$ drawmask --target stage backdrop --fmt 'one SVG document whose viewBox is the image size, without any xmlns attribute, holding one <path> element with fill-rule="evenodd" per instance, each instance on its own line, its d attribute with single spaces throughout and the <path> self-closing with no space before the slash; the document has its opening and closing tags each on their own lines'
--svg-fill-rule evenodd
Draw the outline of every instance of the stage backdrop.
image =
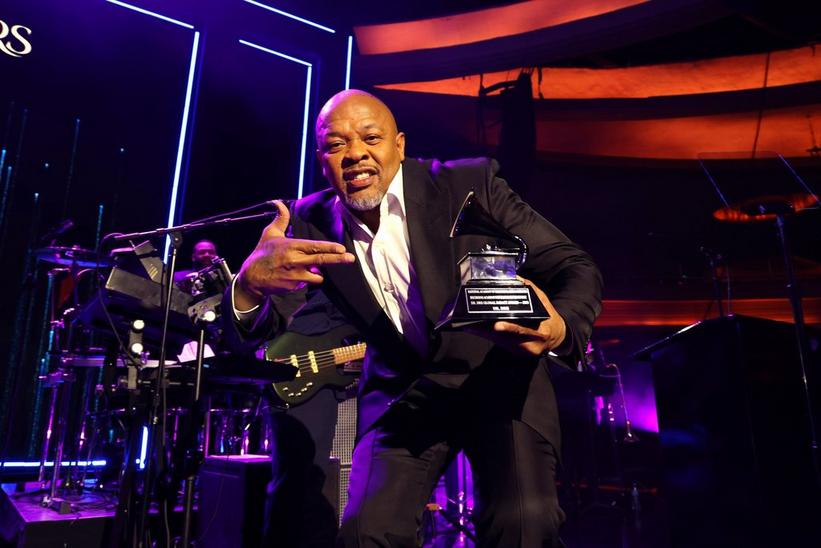
<svg viewBox="0 0 821 548">
<path fill-rule="evenodd" d="M 314 188 L 312 121 L 325 98 L 346 86 L 349 44 L 348 31 L 252 0 L 165 1 L 149 0 L 30 0 L 4 3 L 0 11 L 0 257 L 4 266 L 0 352 L 2 356 L 0 425 L 6 425 L 10 409 L 15 411 L 13 432 L 0 432 L 0 444 L 16 455 L 31 454 L 35 444 L 30 435 L 40 419 L 41 395 L 34 381 L 42 368 L 37 359 L 44 348 L 48 317 L 43 295 L 50 266 L 27 252 L 51 245 L 78 245 L 92 250 L 104 233 L 136 231 L 181 222 L 279 197 L 293 198 Z M 191 234 L 182 248 L 182 267 L 187 267 L 192 243 L 201 236 L 213 239 L 233 270 L 252 247 L 263 224 Z M 75 225 L 58 236 L 48 234 L 65 219 Z"/>
</svg>

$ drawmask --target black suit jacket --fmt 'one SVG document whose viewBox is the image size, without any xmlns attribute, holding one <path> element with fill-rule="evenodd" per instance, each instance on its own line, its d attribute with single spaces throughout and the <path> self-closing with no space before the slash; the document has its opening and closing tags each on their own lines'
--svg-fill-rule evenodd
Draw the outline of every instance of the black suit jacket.
<svg viewBox="0 0 821 548">
<path fill-rule="evenodd" d="M 473 393 L 487 400 L 487 412 L 519 419 L 533 427 L 558 448 L 559 430 L 556 403 L 545 360 L 517 358 L 495 346 L 486 339 L 460 332 L 434 333 L 433 328 L 448 303 L 456 296 L 461 280 L 455 263 L 468 251 L 480 249 L 485 243 L 509 245 L 480 235 L 449 238 L 450 227 L 469 190 L 475 190 L 478 201 L 498 222 L 529 244 L 529 258 L 520 273 L 544 290 L 567 323 L 567 338 L 559 350 L 565 364 L 576 364 L 581 358 L 594 321 L 600 310 L 601 275 L 589 256 L 523 201 L 496 174 L 497 162 L 484 158 L 446 162 L 406 159 L 403 164 L 404 191 L 411 256 L 418 280 L 413 281 L 420 290 L 430 335 L 428 356 L 420 356 L 400 335 L 378 304 L 357 264 L 325 266 L 322 290 L 366 338 L 368 350 L 359 392 L 359 436 L 366 432 L 404 392 L 422 377 L 447 386 L 458 386 L 470 379 Z M 293 204 L 290 231 L 294 237 L 340 242 L 355 254 L 349 230 L 335 209 L 336 195 L 329 188 L 299 200 Z M 285 325 L 282 311 L 293 311 L 295 300 L 304 299 L 304 295 L 292 294 L 274 301 L 269 328 Z"/>
</svg>

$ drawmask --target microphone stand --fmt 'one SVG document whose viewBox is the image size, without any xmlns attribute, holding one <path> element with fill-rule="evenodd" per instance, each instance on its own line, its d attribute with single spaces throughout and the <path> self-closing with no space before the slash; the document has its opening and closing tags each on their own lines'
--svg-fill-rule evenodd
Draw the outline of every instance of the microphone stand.
<svg viewBox="0 0 821 548">
<path fill-rule="evenodd" d="M 118 242 L 169 235 L 171 240 L 170 266 L 164 270 L 163 282 L 164 294 L 160 354 L 156 374 L 156 379 L 149 412 L 146 459 L 143 481 L 142 496 L 138 514 L 134 523 L 134 513 L 118 506 L 114 524 L 122 524 L 121 520 L 125 520 L 125 527 L 113 527 L 128 536 L 123 538 L 137 540 L 137 548 L 147 548 L 152 545 L 146 523 L 150 498 L 154 479 L 153 474 L 164 472 L 164 465 L 155 473 L 151 456 L 156 446 L 160 446 L 156 455 L 160 465 L 165 464 L 165 430 L 166 342 L 174 284 L 173 280 L 178 250 L 182 243 L 182 234 L 197 229 L 228 225 L 239 222 L 277 216 L 277 212 L 266 212 L 236 217 L 219 216 L 175 226 L 125 234 L 114 233 L 106 235 L 103 241 Z M 199 371 L 201 364 L 202 344 L 198 350 L 197 399 L 199 395 Z M 162 423 L 161 438 L 157 439 L 157 427 Z M 126 462 L 124 466 L 133 466 L 134 462 Z M 187 489 L 186 500 L 190 496 Z M 186 488 L 189 482 L 186 477 Z"/>
<path fill-rule="evenodd" d="M 206 318 L 199 322 L 199 331 L 196 361 L 196 369 L 193 401 L 184 440 L 186 445 L 185 449 L 183 469 L 185 474 L 184 483 L 184 494 L 182 548 L 188 548 L 190 544 L 195 481 L 204 456 L 196 447 L 196 427 L 203 415 L 201 407 L 201 386 L 205 341 L 206 325 L 215 319 L 216 315 L 211 313 L 210 317 Z"/>
<path fill-rule="evenodd" d="M 717 267 L 723 259 L 722 255 L 711 250 L 703 246 L 698 249 L 707 258 L 707 264 L 710 270 L 710 274 L 713 288 L 713 297 L 716 303 L 717 303 L 719 316 L 723 318 L 725 316 L 723 304 L 723 299 Z"/>
<path fill-rule="evenodd" d="M 714 297 L 717 303 L 719 315 L 722 319 L 725 315 L 723 305 L 723 299 L 718 276 L 716 258 L 711 253 L 708 257 L 708 261 L 711 272 L 711 276 L 713 284 Z"/>
<path fill-rule="evenodd" d="M 808 375 L 809 355 L 809 348 L 801 296 L 797 284 L 790 250 L 785 229 L 785 214 L 794 212 L 792 207 L 765 212 L 775 214 L 775 224 L 784 262 L 787 282 L 786 286 L 791 307 L 795 328 L 799 363 L 803 393 L 807 410 L 810 450 L 817 488 L 821 486 L 821 464 L 815 415 L 816 409 Z M 762 214 L 766 211 L 761 206 Z"/>
<path fill-rule="evenodd" d="M 227 225 L 233 224 L 239 222 L 277 216 L 277 212 L 270 211 L 261 213 L 248 215 L 237 217 L 223 217 L 215 219 L 201 220 L 175 226 L 155 229 L 146 231 L 123 234 L 119 233 L 112 233 L 105 236 L 103 241 L 123 241 L 169 235 L 176 233 L 185 233 L 196 229 Z"/>
</svg>

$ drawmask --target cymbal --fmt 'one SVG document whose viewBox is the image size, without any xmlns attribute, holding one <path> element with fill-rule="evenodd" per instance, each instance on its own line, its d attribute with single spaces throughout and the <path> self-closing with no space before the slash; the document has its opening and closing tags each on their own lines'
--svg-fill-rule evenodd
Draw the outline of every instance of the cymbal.
<svg viewBox="0 0 821 548">
<path fill-rule="evenodd" d="M 795 194 L 761 196 L 745 200 L 717 210 L 712 213 L 715 220 L 733 222 L 757 222 L 774 220 L 778 214 L 796 214 L 808 209 L 819 207 L 818 199 L 815 195 L 808 193 L 793 193 Z"/>
<path fill-rule="evenodd" d="M 76 266 L 84 268 L 94 268 L 100 266 L 111 266 L 111 260 L 107 257 L 98 257 L 93 251 L 85 249 L 75 245 L 70 247 L 58 246 L 47 247 L 38 249 L 33 252 L 36 257 L 41 260 L 49 263 L 67 266 Z"/>
</svg>

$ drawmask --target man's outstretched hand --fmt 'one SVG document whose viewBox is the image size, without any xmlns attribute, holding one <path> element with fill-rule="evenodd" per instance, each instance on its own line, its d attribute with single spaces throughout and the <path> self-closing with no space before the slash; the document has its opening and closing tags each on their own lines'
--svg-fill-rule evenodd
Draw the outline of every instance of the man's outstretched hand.
<svg viewBox="0 0 821 548">
<path fill-rule="evenodd" d="M 319 266 L 331 264 L 346 264 L 355 262 L 354 255 L 347 252 L 343 245 L 332 242 L 287 238 L 285 234 L 290 221 L 290 214 L 287 207 L 280 201 L 275 202 L 279 215 L 265 228 L 255 249 L 244 262 L 239 272 L 234 295 L 234 304 L 239 309 L 249 309 L 263 302 L 268 295 L 281 295 L 301 288 L 308 284 L 319 284 L 324 280 L 319 271 Z"/>
<path fill-rule="evenodd" d="M 548 351 L 556 348 L 564 341 L 566 334 L 566 325 L 564 320 L 557 312 L 544 292 L 529 280 L 519 277 L 521 281 L 532 288 L 550 316 L 547 320 L 542 321 L 537 328 L 530 328 L 516 323 L 505 321 L 497 321 L 489 328 L 469 328 L 468 332 L 487 338 L 514 354 L 524 356 L 539 356 Z"/>
</svg>

